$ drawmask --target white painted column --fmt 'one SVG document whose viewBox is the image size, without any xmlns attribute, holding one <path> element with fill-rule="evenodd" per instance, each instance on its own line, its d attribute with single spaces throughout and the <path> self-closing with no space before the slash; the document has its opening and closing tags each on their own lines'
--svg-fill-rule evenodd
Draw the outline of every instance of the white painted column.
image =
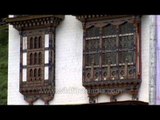
<svg viewBox="0 0 160 120">
<path fill-rule="evenodd" d="M 150 55 L 149 59 L 150 57 L 149 62 L 149 103 L 150 105 L 154 105 L 156 101 L 155 102 L 156 97 L 156 93 L 155 95 L 156 89 L 156 38 L 157 40 L 156 35 L 156 15 L 152 15 L 150 16 L 151 18 L 149 31 L 150 33 L 150 35 L 149 40 L 150 38 L 149 47 L 149 57 Z"/>
</svg>

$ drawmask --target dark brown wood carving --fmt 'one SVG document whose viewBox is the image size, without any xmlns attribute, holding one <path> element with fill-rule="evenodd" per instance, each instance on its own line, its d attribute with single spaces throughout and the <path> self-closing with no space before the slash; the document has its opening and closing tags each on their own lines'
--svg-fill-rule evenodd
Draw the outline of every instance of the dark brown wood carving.
<svg viewBox="0 0 160 120">
<path fill-rule="evenodd" d="M 55 88 L 55 31 L 57 26 L 64 18 L 64 16 L 56 15 L 27 15 L 23 16 L 17 16 L 13 18 L 9 18 L 5 21 L 11 24 L 19 31 L 20 35 L 20 84 L 20 90 L 18 91 L 24 95 L 24 99 L 30 104 L 33 104 L 36 100 L 40 99 L 42 100 L 47 104 L 54 98 Z M 24 77 L 25 75 L 25 70 L 26 72 L 26 77 Z M 26 63 L 25 61 L 24 59 L 26 59 Z"/>
<path fill-rule="evenodd" d="M 132 100 L 138 100 L 138 92 L 140 87 L 141 81 L 141 55 L 140 50 L 141 52 L 140 43 L 141 45 L 140 38 L 140 16 L 116 15 L 82 15 L 77 17 L 83 24 L 83 32 L 84 30 L 83 37 L 83 86 L 88 90 L 89 102 L 91 103 L 95 103 L 95 98 L 100 94 L 105 94 L 110 96 L 110 101 L 113 102 L 117 101 L 116 97 L 121 94 L 128 93 L 132 95 Z"/>
</svg>

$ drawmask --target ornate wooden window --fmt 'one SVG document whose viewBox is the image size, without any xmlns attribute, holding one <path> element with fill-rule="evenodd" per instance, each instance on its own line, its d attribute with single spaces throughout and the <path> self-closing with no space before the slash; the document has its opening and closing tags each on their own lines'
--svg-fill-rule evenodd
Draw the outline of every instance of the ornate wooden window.
<svg viewBox="0 0 160 120">
<path fill-rule="evenodd" d="M 89 99 L 90 103 L 95 103 L 95 97 L 101 94 L 105 94 L 110 96 L 110 101 L 116 101 L 116 96 L 117 96 L 123 93 L 127 93 L 132 94 L 132 100 L 138 100 L 138 91 L 140 86 L 141 80 L 141 68 L 140 64 L 141 60 L 140 53 L 140 20 L 139 16 L 132 16 L 122 15 L 118 16 L 116 15 L 111 16 L 103 15 L 88 15 L 84 16 L 77 16 L 77 18 L 83 22 L 84 37 L 83 42 L 83 85 L 88 91 Z"/>
<path fill-rule="evenodd" d="M 56 26 L 63 20 L 64 16 L 56 15 L 29 15 L 25 16 L 18 16 L 13 18 L 9 18 L 5 21 L 11 24 L 19 31 L 20 35 L 20 88 L 20 92 L 24 95 L 24 99 L 30 104 L 33 104 L 37 99 L 41 99 L 46 103 L 44 104 L 49 104 L 49 101 L 53 99 L 55 90 L 55 34 Z"/>
</svg>

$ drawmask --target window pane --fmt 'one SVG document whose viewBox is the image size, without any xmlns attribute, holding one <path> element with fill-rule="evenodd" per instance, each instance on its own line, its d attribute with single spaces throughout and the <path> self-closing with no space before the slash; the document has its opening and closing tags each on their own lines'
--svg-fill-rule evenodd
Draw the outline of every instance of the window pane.
<svg viewBox="0 0 160 120">
<path fill-rule="evenodd" d="M 99 39 L 97 40 L 98 39 L 94 40 L 87 40 L 86 43 L 86 51 L 89 52 L 95 51 L 99 50 Z"/>
<path fill-rule="evenodd" d="M 34 70 L 30 69 L 30 76 L 32 79 L 33 75 L 33 71 Z"/>
<path fill-rule="evenodd" d="M 34 77 L 36 77 L 37 70 L 35 68 L 34 71 Z"/>
<path fill-rule="evenodd" d="M 30 39 L 30 49 L 33 49 L 34 48 L 33 44 L 34 45 L 33 41 L 34 43 L 32 36 Z"/>
<path fill-rule="evenodd" d="M 45 64 L 49 63 L 49 51 L 47 49 L 45 52 Z"/>
<path fill-rule="evenodd" d="M 99 36 L 99 28 L 97 27 L 92 27 L 88 29 L 87 30 L 87 37 L 95 37 Z"/>
<path fill-rule="evenodd" d="M 33 63 L 33 54 L 31 52 L 30 57 L 30 65 L 34 64 Z"/>
<path fill-rule="evenodd" d="M 42 46 L 42 37 L 40 35 L 38 43 L 38 48 L 41 48 Z"/>
<path fill-rule="evenodd" d="M 34 56 L 34 65 L 37 64 L 37 53 L 35 53 Z"/>
<path fill-rule="evenodd" d="M 135 47 L 134 42 L 134 37 L 132 34 L 131 36 L 127 36 L 119 37 L 119 49 L 133 49 Z"/>
<path fill-rule="evenodd" d="M 102 31 L 102 35 L 104 36 L 111 35 L 116 35 L 117 31 L 116 33 L 116 26 L 112 25 L 107 25 L 109 26 L 105 26 Z"/>
<path fill-rule="evenodd" d="M 116 50 L 117 46 L 116 48 L 116 37 L 109 37 L 111 38 L 107 38 L 103 39 L 103 41 L 102 48 L 106 50 Z"/>
<path fill-rule="evenodd" d="M 121 25 L 120 26 L 120 31 L 119 29 L 120 33 L 120 34 L 133 33 L 134 33 L 134 30 L 135 28 L 133 24 L 126 22 L 128 23 L 125 23 Z"/>
<path fill-rule="evenodd" d="M 38 72 L 38 77 L 42 76 L 41 75 L 41 69 L 39 67 Z"/>
<path fill-rule="evenodd" d="M 45 37 L 45 47 L 49 47 L 49 34 L 46 34 Z"/>
<path fill-rule="evenodd" d="M 34 43 L 34 49 L 36 49 L 38 44 L 37 36 L 36 38 L 35 36 Z"/>
<path fill-rule="evenodd" d="M 86 64 L 87 66 L 91 66 L 93 62 L 95 66 L 96 65 L 99 65 L 99 54 L 89 54 L 91 55 L 86 55 Z"/>
<path fill-rule="evenodd" d="M 102 64 L 105 65 L 112 64 L 116 64 L 116 60 L 117 54 L 116 52 L 111 52 L 113 53 L 103 53 L 102 56 Z"/>
<path fill-rule="evenodd" d="M 119 63 L 127 63 L 125 62 L 130 63 L 135 63 L 135 55 L 134 51 L 128 51 L 126 52 L 119 52 Z"/>
<path fill-rule="evenodd" d="M 27 49 L 27 37 L 23 37 L 23 49 Z"/>
<path fill-rule="evenodd" d="M 22 81 L 27 81 L 27 70 L 25 69 L 23 69 L 23 77 Z"/>
<path fill-rule="evenodd" d="M 45 80 L 48 80 L 49 78 L 49 70 L 48 69 L 50 68 L 46 67 L 45 66 L 45 71 L 44 72 L 45 76 Z"/>
<path fill-rule="evenodd" d="M 41 64 L 42 64 L 42 54 L 43 53 L 39 52 L 39 56 L 38 63 Z"/>
<path fill-rule="evenodd" d="M 23 53 L 23 65 L 27 65 L 27 53 Z"/>
</svg>

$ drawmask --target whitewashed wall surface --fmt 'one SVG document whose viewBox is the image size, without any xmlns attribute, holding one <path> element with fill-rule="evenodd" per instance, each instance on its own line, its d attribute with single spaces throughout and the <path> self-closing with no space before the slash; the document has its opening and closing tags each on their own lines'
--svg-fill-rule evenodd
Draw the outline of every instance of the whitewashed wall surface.
<svg viewBox="0 0 160 120">
<path fill-rule="evenodd" d="M 83 36 L 82 23 L 78 20 L 77 20 L 75 16 L 69 15 L 65 15 L 65 18 L 56 29 L 56 57 L 55 55 L 56 66 L 55 70 L 56 92 L 54 98 L 50 103 L 51 105 L 64 104 L 62 105 L 71 104 L 84 104 L 89 103 L 86 89 L 82 85 L 82 52 Z M 9 60 L 8 73 L 8 105 L 25 105 L 29 104 L 25 102 L 23 96 L 19 91 L 19 74 L 20 52 L 20 37 L 18 31 L 11 26 L 13 25 L 9 25 L 9 57 L 8 62 Z M 153 16 L 142 16 L 141 33 L 142 31 L 142 47 L 141 45 L 142 51 L 142 82 L 139 93 L 139 101 L 149 102 L 149 61 L 150 57 L 149 50 L 149 39 L 151 34 L 149 34 L 151 20 Z M 111 100 L 105 95 L 101 95 L 95 100 L 99 103 L 104 102 L 108 102 Z M 130 100 L 133 98 L 127 94 L 123 94 L 116 99 L 119 101 Z M 44 104 L 40 99 L 33 104 L 38 105 L 42 105 Z M 47 73 L 48 69 L 49 68 L 45 68 L 45 79 L 49 78 Z M 47 35 L 45 35 L 45 47 L 48 47 Z M 47 63 L 48 54 L 45 50 L 45 63 Z M 26 76 L 23 76 L 24 81 Z M 24 72 L 25 74 L 25 69 Z"/>
</svg>

